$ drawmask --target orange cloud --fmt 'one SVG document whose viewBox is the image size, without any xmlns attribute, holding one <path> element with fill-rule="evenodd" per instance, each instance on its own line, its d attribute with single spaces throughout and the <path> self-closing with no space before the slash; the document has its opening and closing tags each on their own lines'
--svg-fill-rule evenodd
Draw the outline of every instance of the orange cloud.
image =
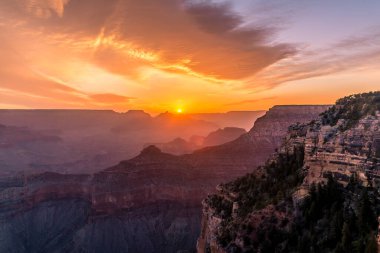
<svg viewBox="0 0 380 253">
<path fill-rule="evenodd" d="M 96 62 L 106 62 L 102 66 L 118 73 L 131 74 L 131 68 L 137 68 L 141 65 L 148 65 L 168 71 L 180 72 L 199 77 L 219 79 L 240 79 L 250 76 L 268 66 L 294 53 L 294 49 L 291 45 L 268 43 L 273 31 L 265 27 L 242 27 L 244 22 L 242 18 L 232 11 L 228 5 L 202 2 L 197 4 L 180 0 L 164 0 L 160 1 L 150 0 L 135 1 L 131 0 L 120 1 L 114 0 L 22 0 L 24 7 L 28 12 L 32 12 L 38 16 L 50 17 L 53 11 L 61 18 L 57 19 L 52 17 L 44 22 L 31 19 L 25 19 L 32 25 L 37 24 L 45 28 L 50 34 L 59 31 L 68 32 L 79 40 L 89 38 L 88 35 L 93 36 L 96 30 L 96 37 L 92 43 L 96 50 L 94 56 Z M 117 58 L 125 58 L 122 65 Z"/>
<path fill-rule="evenodd" d="M 234 106 L 238 105 L 249 104 L 261 102 L 265 100 L 272 100 L 277 98 L 275 97 L 267 97 L 263 98 L 257 99 L 244 100 L 231 103 L 226 103 L 225 106 Z"/>
<path fill-rule="evenodd" d="M 94 94 L 96 95 L 91 95 L 89 96 L 94 102 L 108 104 L 114 104 L 129 103 L 130 100 L 134 98 L 132 98 L 114 94 Z"/>
<path fill-rule="evenodd" d="M 290 45 L 280 44 L 275 45 L 267 43 L 273 31 L 267 28 L 242 28 L 243 21 L 241 17 L 236 14 L 225 4 L 188 4 L 181 1 L 166 0 L 157 2 L 152 0 L 136 1 L 128 0 L 116 3 L 115 8 L 121 11 L 115 11 L 105 26 L 106 33 L 108 32 L 118 40 L 134 44 L 144 50 L 150 59 L 142 59 L 144 63 L 168 71 L 180 72 L 194 76 L 218 79 L 239 79 L 250 76 L 268 66 L 294 53 L 294 49 Z"/>
<path fill-rule="evenodd" d="M 27 12 L 40 18 L 47 18 L 51 17 L 53 13 L 54 13 L 60 17 L 62 17 L 64 12 L 64 6 L 71 0 L 18 0 L 19 4 L 23 7 L 24 7 Z"/>
</svg>

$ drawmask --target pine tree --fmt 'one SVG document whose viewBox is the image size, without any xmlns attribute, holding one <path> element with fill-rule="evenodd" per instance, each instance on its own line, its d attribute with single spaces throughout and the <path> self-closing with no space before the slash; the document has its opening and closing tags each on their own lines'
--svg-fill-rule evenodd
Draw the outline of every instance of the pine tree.
<svg viewBox="0 0 380 253">
<path fill-rule="evenodd" d="M 373 233 L 371 233 L 367 242 L 367 245 L 365 249 L 365 253 L 377 253 L 378 251 L 377 242 L 376 238 Z"/>
<path fill-rule="evenodd" d="M 343 226 L 342 233 L 342 246 L 345 252 L 349 252 L 351 247 L 351 242 L 352 238 L 351 231 L 349 226 L 345 221 Z"/>
</svg>

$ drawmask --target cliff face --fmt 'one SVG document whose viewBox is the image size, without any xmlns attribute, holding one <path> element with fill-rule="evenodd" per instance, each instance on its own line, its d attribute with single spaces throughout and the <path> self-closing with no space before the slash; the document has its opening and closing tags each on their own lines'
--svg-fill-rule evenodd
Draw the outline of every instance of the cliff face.
<svg viewBox="0 0 380 253">
<path fill-rule="evenodd" d="M 269 158 L 265 165 L 255 172 L 218 187 L 217 192 L 203 201 L 201 233 L 197 245 L 197 252 L 225 253 L 230 252 L 309 252 L 313 250 L 317 252 L 352 252 L 376 252 L 377 217 L 380 213 L 378 206 L 380 198 L 378 191 L 379 187 L 380 155 L 379 149 L 380 135 L 380 92 L 353 96 L 338 100 L 337 105 L 324 112 L 321 117 L 306 124 L 296 124 L 290 127 L 278 152 Z M 256 126 L 263 123 L 258 121 Z M 271 129 L 272 135 L 276 134 Z"/>
<path fill-rule="evenodd" d="M 379 171 L 372 169 L 378 165 L 376 159 L 380 157 L 378 144 L 380 140 L 380 111 L 373 115 L 367 115 L 357 121 L 356 125 L 344 131 L 340 130 L 344 124 L 344 120 L 339 121 L 335 126 L 323 125 L 320 121 L 310 126 L 303 141 L 305 144 L 305 166 L 308 170 L 302 186 L 307 187 L 314 183 L 326 182 L 326 175 L 331 174 L 342 184 L 347 184 L 351 175 L 356 174 L 368 185 L 368 176 L 372 178 L 379 176 Z"/>
<path fill-rule="evenodd" d="M 284 111 L 281 106 L 274 108 L 255 125 L 250 132 L 232 142 L 219 146 L 203 149 L 189 155 L 177 156 L 164 153 L 155 147 L 150 146 L 143 150 L 139 156 L 93 175 L 64 175 L 53 173 L 47 173 L 31 176 L 27 175 L 1 180 L 0 217 L 2 221 L 0 227 L 0 252 L 31 252 L 35 251 L 64 252 L 163 252 L 167 253 L 195 249 L 196 239 L 199 235 L 201 214 L 201 200 L 214 190 L 215 186 L 251 171 L 279 146 L 276 146 L 284 136 L 289 125 L 296 122 L 306 122 L 318 116 L 326 107 L 314 107 L 304 114 L 305 106 L 301 107 L 287 107 Z M 267 128 L 273 126 L 270 132 Z"/>
</svg>

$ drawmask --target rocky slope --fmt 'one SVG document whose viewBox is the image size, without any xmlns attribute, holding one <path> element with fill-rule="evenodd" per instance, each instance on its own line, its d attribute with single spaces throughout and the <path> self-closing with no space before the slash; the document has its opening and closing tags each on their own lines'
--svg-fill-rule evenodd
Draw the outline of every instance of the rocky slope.
<svg viewBox="0 0 380 253">
<path fill-rule="evenodd" d="M 307 124 L 298 124 L 291 126 L 281 147 L 266 163 L 255 172 L 218 187 L 218 192 L 203 201 L 203 211 L 201 231 L 197 246 L 197 252 L 225 253 L 230 252 L 377 252 L 377 217 L 380 213 L 379 203 L 380 137 L 380 92 L 372 93 L 355 95 L 338 100 L 336 105 L 327 110 L 318 120 L 314 120 Z"/>
<path fill-rule="evenodd" d="M 217 131 L 212 132 L 207 136 L 205 138 L 203 144 L 203 146 L 214 146 L 223 144 L 234 140 L 247 132 L 243 129 L 242 128 L 230 127 L 224 127 L 226 128 L 215 130 Z"/>
<path fill-rule="evenodd" d="M 191 153 L 196 150 L 204 147 L 220 145 L 234 140 L 246 133 L 247 133 L 244 129 L 235 127 L 226 127 L 222 129 L 218 129 L 210 133 L 206 137 L 198 136 L 191 136 L 188 141 L 182 138 L 177 138 L 169 142 L 163 143 L 150 143 L 145 145 L 145 147 L 152 145 L 157 146 L 162 152 L 178 155 L 187 154 Z"/>
<path fill-rule="evenodd" d="M 174 140 L 164 143 L 149 143 L 145 144 L 144 148 L 153 145 L 160 149 L 162 151 L 166 153 L 177 155 L 188 154 L 201 147 L 201 143 L 197 144 L 193 142 L 185 140 L 186 139 L 180 138 L 175 138 Z M 200 136 L 201 139 L 205 138 Z"/>
<path fill-rule="evenodd" d="M 234 141 L 223 145 L 204 149 L 188 155 L 177 156 L 164 153 L 154 146 L 147 147 L 136 157 L 93 175 L 65 175 L 54 173 L 46 173 L 35 175 L 21 175 L 0 180 L 0 252 L 145 252 L 184 252 L 194 250 L 196 241 L 200 231 L 201 201 L 208 193 L 212 192 L 218 183 L 227 181 L 251 171 L 276 149 L 278 144 L 285 134 L 288 126 L 298 121 L 303 123 L 316 118 L 327 106 L 313 106 L 285 107 L 279 106 L 270 110 L 248 133 Z"/>
</svg>

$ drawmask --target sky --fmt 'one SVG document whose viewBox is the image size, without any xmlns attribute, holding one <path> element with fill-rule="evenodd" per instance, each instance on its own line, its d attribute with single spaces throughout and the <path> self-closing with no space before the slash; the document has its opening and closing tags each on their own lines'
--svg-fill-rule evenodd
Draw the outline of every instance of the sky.
<svg viewBox="0 0 380 253">
<path fill-rule="evenodd" d="M 0 0 L 0 108 L 28 108 L 111 109 L 117 111 L 140 109 L 153 113 L 182 111 L 187 113 L 204 112 L 220 112 L 240 110 L 266 110 L 275 104 L 331 104 L 338 98 L 349 94 L 376 90 L 380 90 L 380 5 L 380 1 L 334 0 L 307 1 L 285 0 L 212 0 Z"/>
</svg>

